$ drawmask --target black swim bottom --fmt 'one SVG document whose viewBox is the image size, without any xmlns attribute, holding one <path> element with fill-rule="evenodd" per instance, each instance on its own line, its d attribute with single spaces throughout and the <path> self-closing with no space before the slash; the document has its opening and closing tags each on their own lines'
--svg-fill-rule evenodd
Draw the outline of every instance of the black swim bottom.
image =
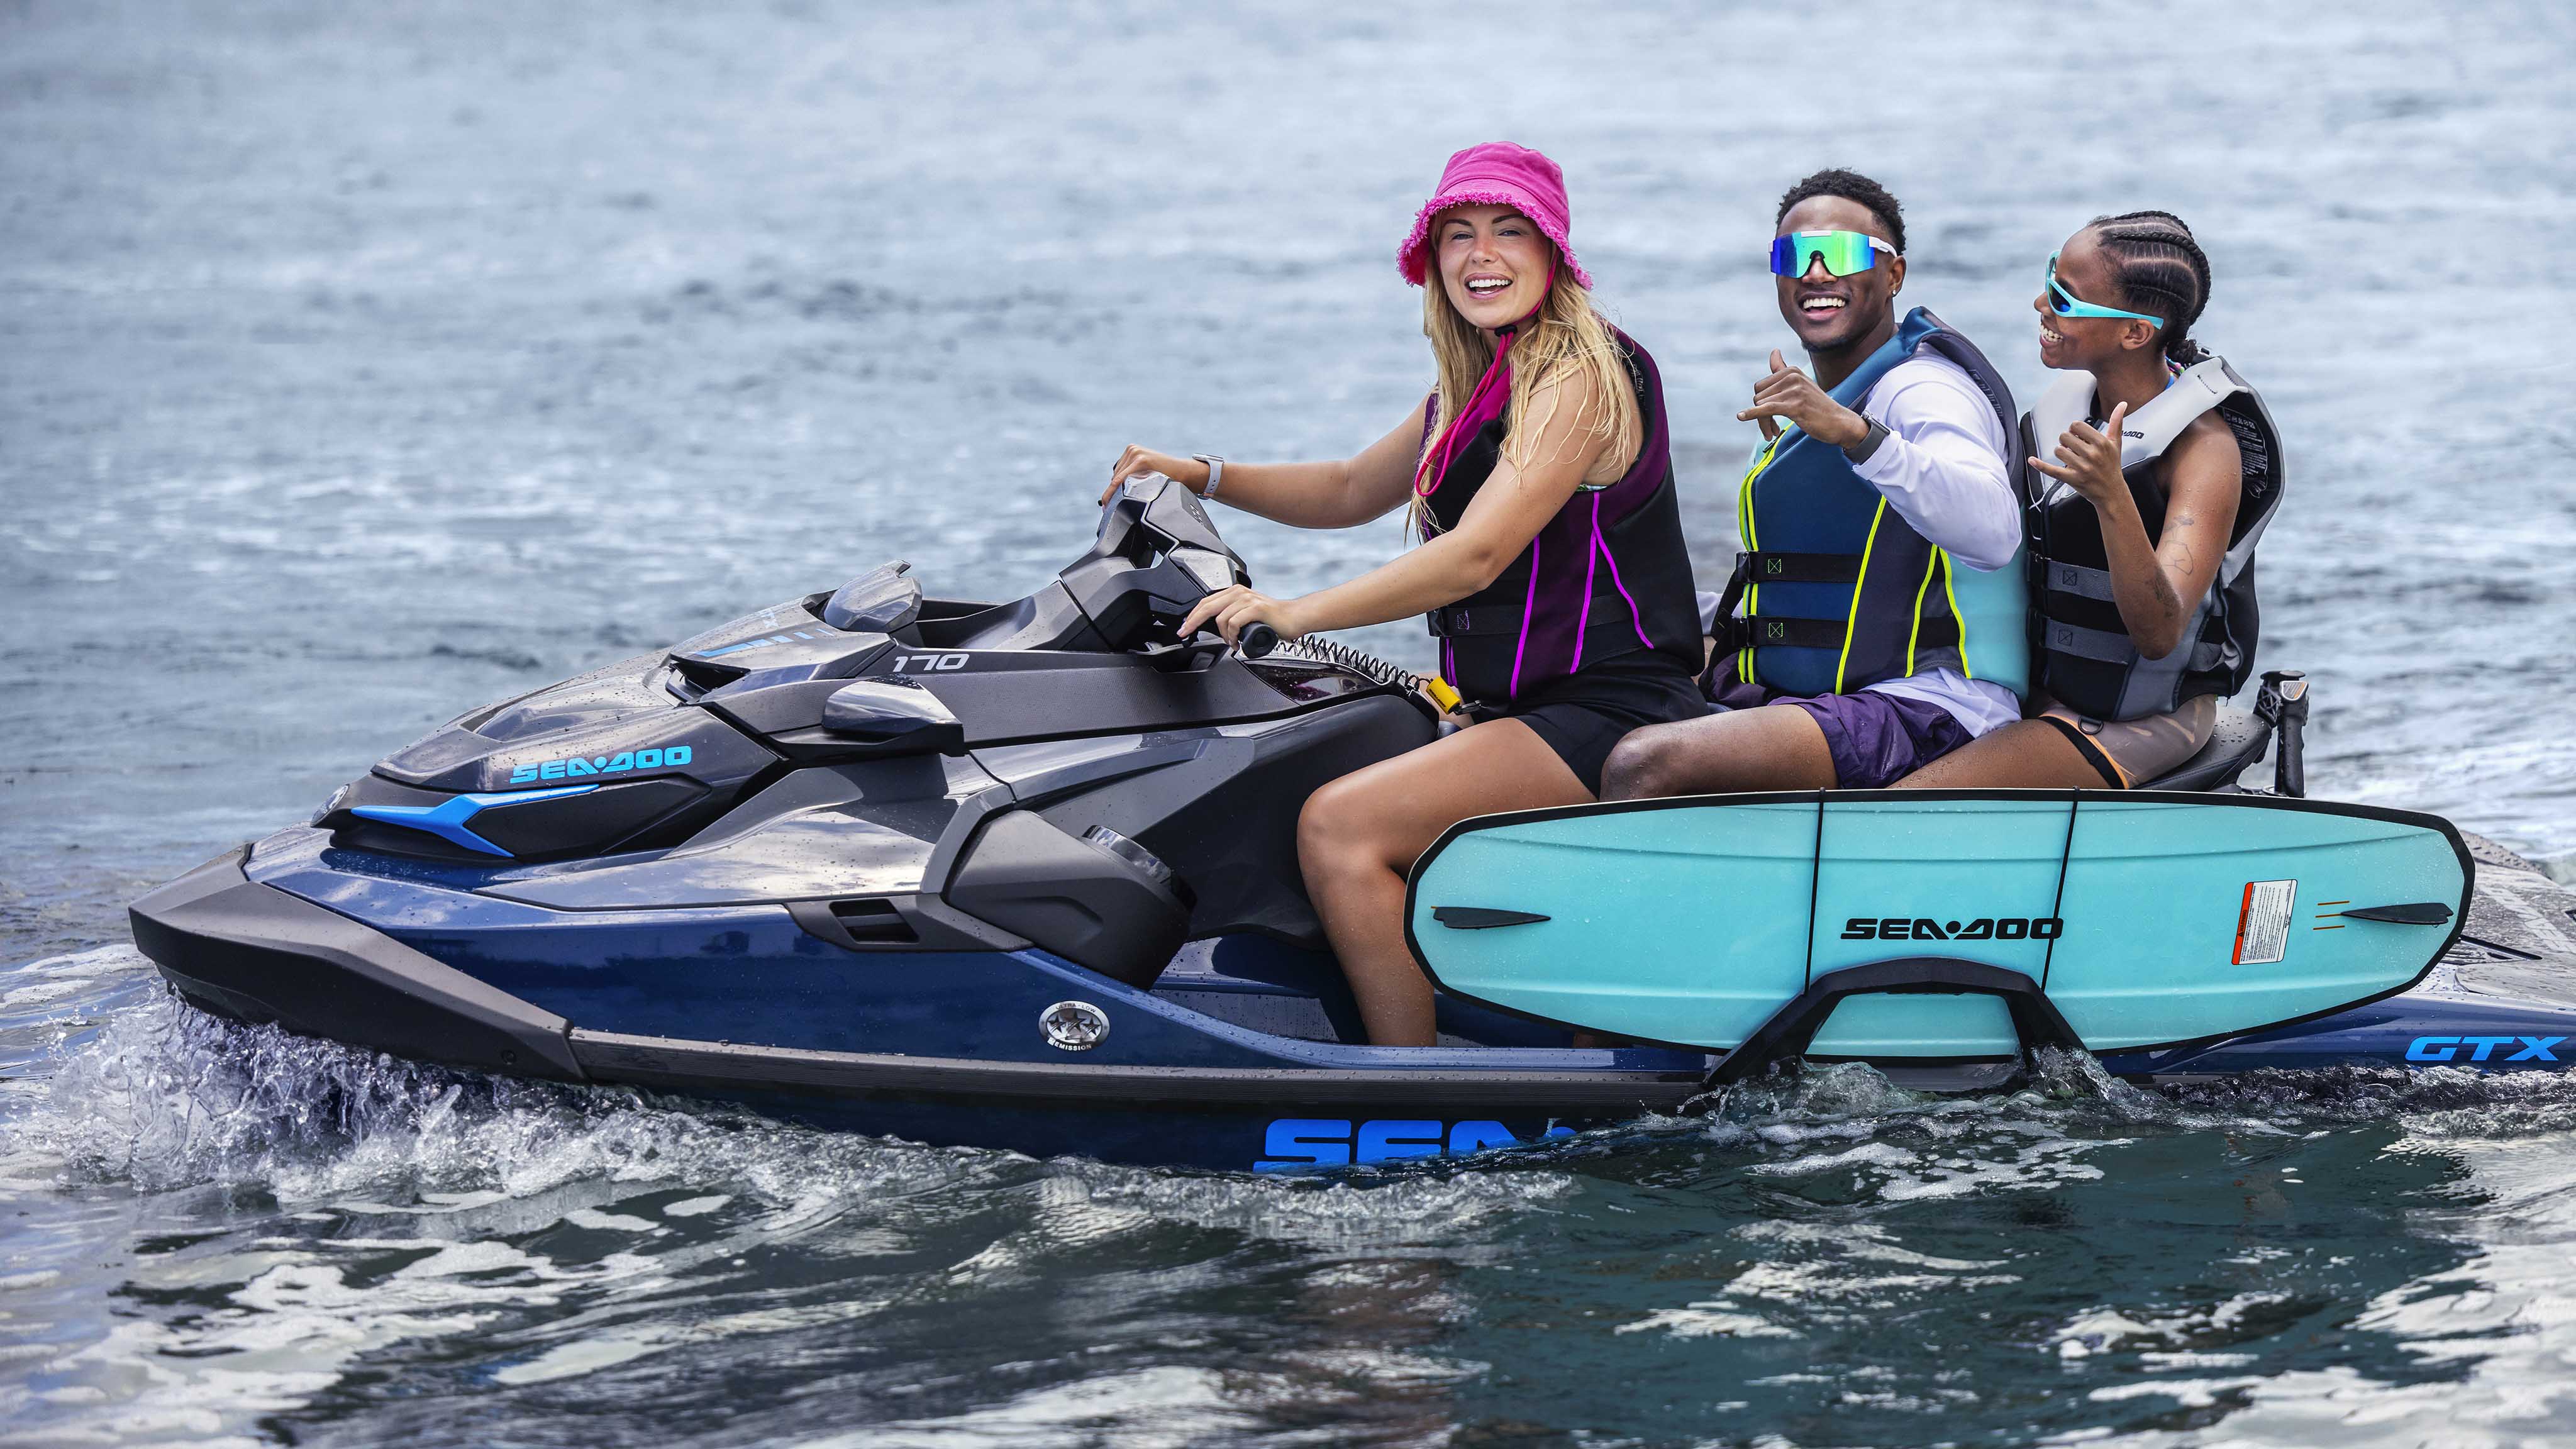
<svg viewBox="0 0 2576 1449">
<path fill-rule="evenodd" d="M 1541 686 L 1496 714 L 1521 720 L 1561 758 L 1596 800 L 1601 793 L 1603 767 L 1614 746 L 1632 730 L 1648 725 L 1698 717 L 1708 709 L 1694 678 L 1680 663 L 1661 651 L 1636 650 L 1588 665 L 1578 673 Z"/>
</svg>

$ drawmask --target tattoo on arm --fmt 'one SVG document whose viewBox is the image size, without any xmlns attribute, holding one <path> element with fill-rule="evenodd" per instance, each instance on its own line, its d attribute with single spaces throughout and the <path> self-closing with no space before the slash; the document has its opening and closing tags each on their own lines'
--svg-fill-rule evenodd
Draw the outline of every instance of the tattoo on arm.
<svg viewBox="0 0 2576 1449">
<path fill-rule="evenodd" d="M 2178 580 L 2191 577 L 2196 571 L 2196 553 L 2191 543 L 2185 539 L 2172 536 L 2196 521 L 2190 514 L 2168 521 L 2167 542 L 2160 555 L 2155 581 L 2158 602 L 2167 618 L 2179 626 L 2188 616 L 2190 609 L 2183 600 Z"/>
<path fill-rule="evenodd" d="M 2165 522 L 2165 548 L 2159 551 L 2168 558 L 2167 587 L 2179 593 L 2179 587 L 2173 581 L 2177 572 L 2181 578 L 2190 578 L 2198 572 L 2197 553 L 2192 541 L 2186 535 L 2201 522 L 2195 512 L 2185 511 Z"/>
</svg>

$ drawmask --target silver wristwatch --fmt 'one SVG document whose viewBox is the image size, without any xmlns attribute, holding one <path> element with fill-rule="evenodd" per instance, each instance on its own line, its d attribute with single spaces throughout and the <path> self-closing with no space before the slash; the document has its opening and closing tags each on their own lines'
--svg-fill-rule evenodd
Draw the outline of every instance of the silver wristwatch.
<svg viewBox="0 0 2576 1449">
<path fill-rule="evenodd" d="M 1203 499 L 1214 500 L 1220 487 L 1223 468 L 1226 461 L 1222 456 L 1209 454 L 1192 454 L 1192 458 L 1207 465 L 1209 469 L 1209 479 L 1199 495 Z"/>
</svg>

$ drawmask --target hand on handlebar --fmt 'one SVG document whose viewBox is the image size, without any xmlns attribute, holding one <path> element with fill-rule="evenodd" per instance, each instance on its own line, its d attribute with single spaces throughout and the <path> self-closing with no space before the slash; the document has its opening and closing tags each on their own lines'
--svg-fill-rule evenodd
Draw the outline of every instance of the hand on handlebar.
<svg viewBox="0 0 2576 1449">
<path fill-rule="evenodd" d="M 1213 627 L 1229 645 L 1236 644 L 1243 631 L 1255 623 L 1267 624 L 1282 639 L 1297 639 L 1309 630 L 1298 617 L 1296 601 L 1279 601 L 1238 584 L 1204 596 L 1193 608 L 1177 632 L 1185 640 L 1204 627 Z"/>
<path fill-rule="evenodd" d="M 1177 481 L 1195 493 L 1205 490 L 1209 472 L 1208 465 L 1194 459 L 1162 453 L 1131 444 L 1125 448 L 1113 468 L 1110 482 L 1098 501 L 1104 506 L 1121 485 L 1130 478 L 1147 474 L 1159 474 Z"/>
</svg>

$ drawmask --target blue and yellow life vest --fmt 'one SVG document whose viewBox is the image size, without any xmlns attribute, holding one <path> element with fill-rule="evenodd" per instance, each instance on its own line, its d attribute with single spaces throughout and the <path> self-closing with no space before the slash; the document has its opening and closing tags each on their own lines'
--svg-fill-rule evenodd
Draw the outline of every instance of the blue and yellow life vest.
<svg viewBox="0 0 2576 1449">
<path fill-rule="evenodd" d="M 2025 695 L 2029 676 L 2027 585 L 2019 559 L 1991 572 L 1964 567 L 1920 535 L 1854 467 L 1842 450 L 1792 427 L 1758 454 L 1738 493 L 1738 529 L 1743 545 L 1715 627 L 1720 650 L 1732 650 L 1734 676 L 1798 697 L 1850 691 L 1944 665 Z M 1988 398 L 2006 438 L 2015 437 L 2017 420 L 2009 390 L 1979 350 L 1924 308 L 1906 315 L 1893 337 L 1829 392 L 1856 412 L 1890 369 L 1924 351 L 1937 353 L 1962 366 Z M 1743 617 L 1726 618 L 1741 597 Z"/>
</svg>

